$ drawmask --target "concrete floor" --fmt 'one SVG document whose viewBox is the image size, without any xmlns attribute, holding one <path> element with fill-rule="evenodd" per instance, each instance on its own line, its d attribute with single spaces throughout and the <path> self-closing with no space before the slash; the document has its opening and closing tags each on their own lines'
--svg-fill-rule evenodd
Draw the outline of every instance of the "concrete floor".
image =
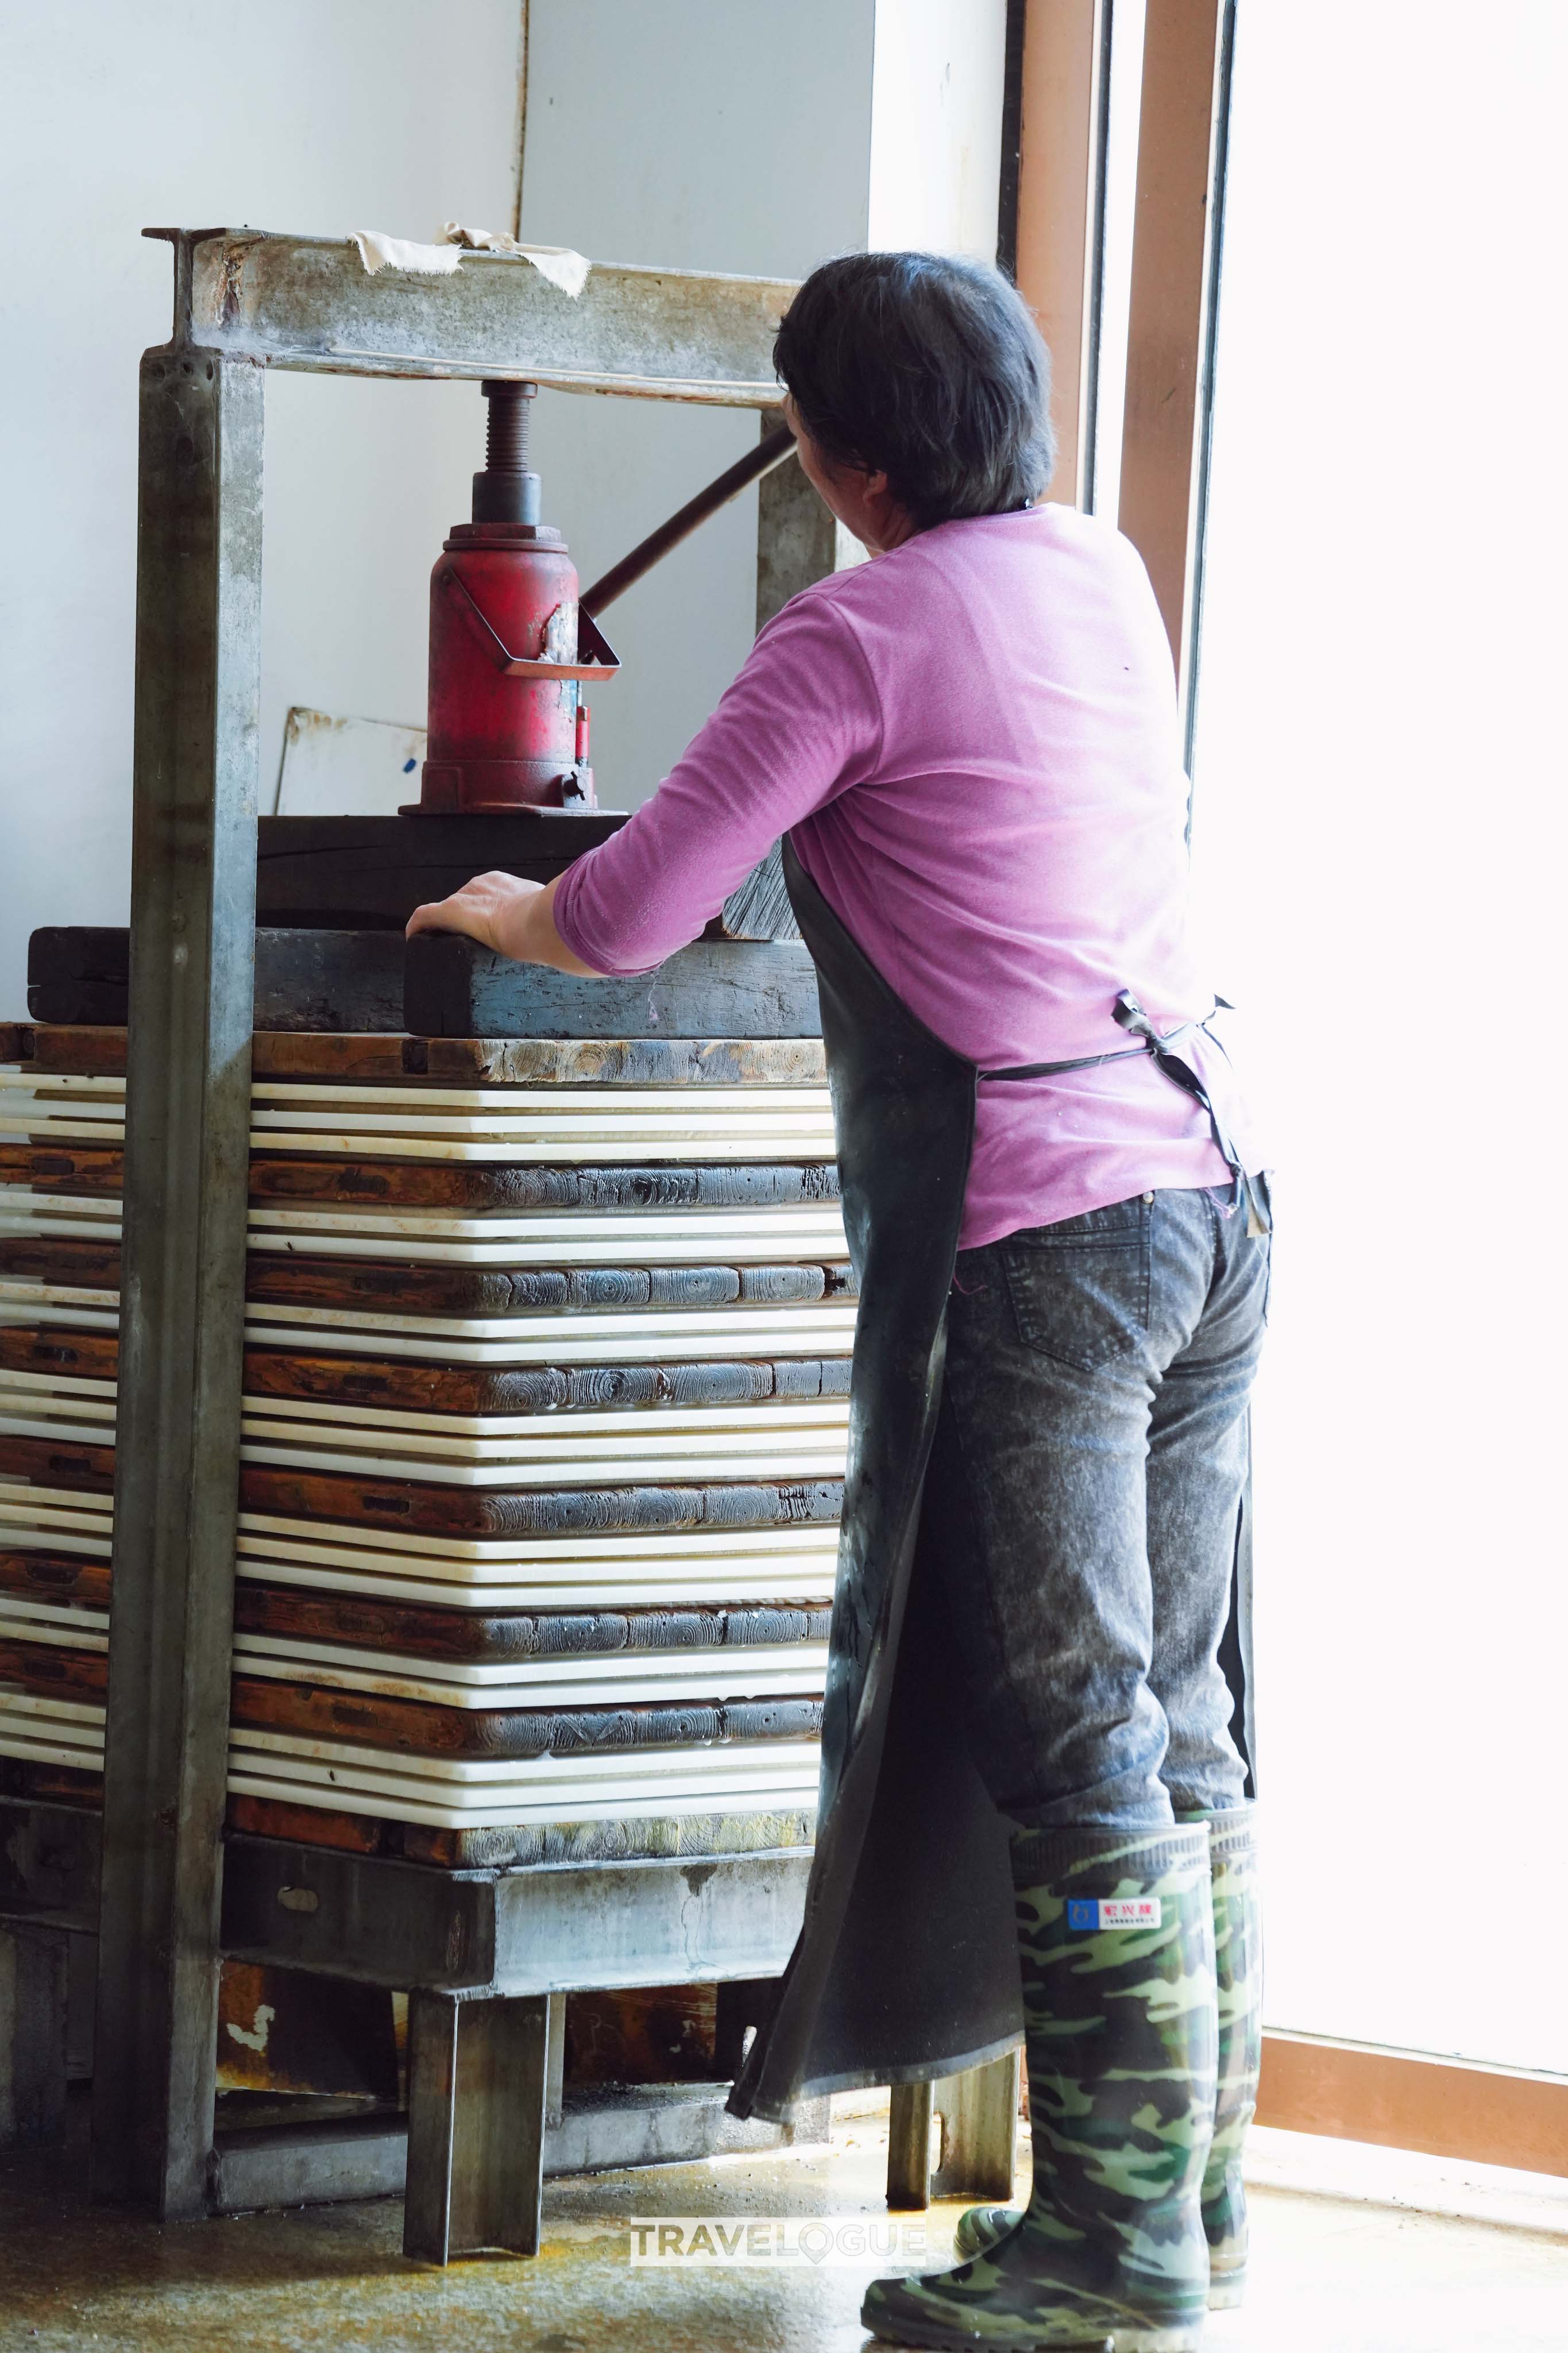
<svg viewBox="0 0 1568 2353">
<path fill-rule="evenodd" d="M 887 2227 L 881 2194 L 886 2134 L 872 2119 L 840 2123 L 831 2149 L 552 2183 L 546 2189 L 545 2245 L 539 2260 L 468 2262 L 443 2272 L 405 2263 L 399 2253 L 401 2206 L 384 2201 L 154 2229 L 91 2209 L 81 2200 L 79 2164 L 0 2163 L 0 2348 L 44 2353 L 96 2345 L 108 2353 L 144 2353 L 166 2342 L 192 2353 L 297 2353 L 297 2349 L 461 2348 L 464 2353 L 851 2353 L 865 2342 L 856 2316 L 865 2279 L 888 2265 L 868 2260 L 855 2269 L 634 2270 L 627 2258 L 632 2215 L 861 2216 Z M 1215 2353 L 1560 2353 L 1568 2346 L 1568 2236 L 1260 2186 L 1255 2196 L 1256 2273 L 1247 2309 L 1213 2318 L 1206 2340 Z M 928 2224 L 935 2267 L 943 2262 L 959 2206 L 932 2208 Z"/>
</svg>

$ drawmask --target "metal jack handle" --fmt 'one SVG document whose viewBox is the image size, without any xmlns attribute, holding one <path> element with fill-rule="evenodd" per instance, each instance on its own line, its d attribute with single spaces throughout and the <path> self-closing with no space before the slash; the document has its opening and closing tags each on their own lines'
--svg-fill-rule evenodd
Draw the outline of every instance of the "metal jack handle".
<svg viewBox="0 0 1568 2353">
<path fill-rule="evenodd" d="M 613 677 L 619 669 L 619 662 L 589 616 L 579 607 L 579 649 L 603 658 L 571 663 L 540 660 L 511 653 L 459 575 L 448 568 L 438 575 L 441 588 L 461 599 L 461 609 L 470 627 L 479 635 L 497 667 L 510 676 L 593 681 Z"/>
</svg>

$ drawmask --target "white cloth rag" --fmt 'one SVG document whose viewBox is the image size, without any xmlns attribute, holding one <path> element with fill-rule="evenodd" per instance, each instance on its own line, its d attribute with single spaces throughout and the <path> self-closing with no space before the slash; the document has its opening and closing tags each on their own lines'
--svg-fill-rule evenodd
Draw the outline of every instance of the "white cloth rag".
<svg viewBox="0 0 1568 2353">
<path fill-rule="evenodd" d="M 376 232 L 356 231 L 351 233 L 352 241 L 356 244 L 366 273 L 374 275 L 386 268 L 420 274 L 441 275 L 453 273 L 460 267 L 461 250 L 450 245 L 420 243 L 394 237 Z"/>
<path fill-rule="evenodd" d="M 500 233 L 471 229 L 456 223 L 447 223 L 440 242 L 428 244 L 393 237 L 378 232 L 351 231 L 366 273 L 374 275 L 385 268 L 428 275 L 447 275 L 458 270 L 463 251 L 485 250 L 527 260 L 553 284 L 574 300 L 580 295 L 592 266 L 584 257 L 570 248 L 524 244 Z"/>
<path fill-rule="evenodd" d="M 445 224 L 443 237 L 447 245 L 473 250 L 487 250 L 527 259 L 564 293 L 574 300 L 581 294 L 593 265 L 574 248 L 523 243 L 505 234 L 468 228 L 452 221 Z"/>
</svg>

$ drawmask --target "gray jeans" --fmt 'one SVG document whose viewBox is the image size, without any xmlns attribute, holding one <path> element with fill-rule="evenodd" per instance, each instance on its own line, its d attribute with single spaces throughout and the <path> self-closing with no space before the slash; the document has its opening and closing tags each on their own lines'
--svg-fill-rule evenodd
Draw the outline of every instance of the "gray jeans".
<svg viewBox="0 0 1568 2353">
<path fill-rule="evenodd" d="M 973 1754 L 1000 1810 L 1026 1824 L 1143 1827 L 1170 1822 L 1175 1811 L 1229 1809 L 1244 1799 L 1244 1768 L 1229 1728 L 1234 1699 L 1217 1660 L 1229 1610 L 1237 1527 L 1247 1462 L 1247 1403 L 1265 1327 L 1270 1242 L 1249 1238 L 1226 1191 L 1173 1189 L 1137 1198 L 960 1254 L 950 1308 L 946 1380 L 927 1497 L 942 1527 L 943 1588 Z"/>
</svg>

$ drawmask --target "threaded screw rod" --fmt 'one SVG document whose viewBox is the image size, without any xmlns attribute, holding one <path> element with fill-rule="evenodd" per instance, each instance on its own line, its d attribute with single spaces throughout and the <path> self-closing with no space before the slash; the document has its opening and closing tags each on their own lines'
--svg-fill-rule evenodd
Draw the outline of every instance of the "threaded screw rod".
<svg viewBox="0 0 1568 2353">
<path fill-rule="evenodd" d="M 486 470 L 493 474 L 518 475 L 528 472 L 531 408 L 538 389 L 535 384 L 485 379 L 480 386 L 488 403 L 486 459 Z"/>
</svg>

